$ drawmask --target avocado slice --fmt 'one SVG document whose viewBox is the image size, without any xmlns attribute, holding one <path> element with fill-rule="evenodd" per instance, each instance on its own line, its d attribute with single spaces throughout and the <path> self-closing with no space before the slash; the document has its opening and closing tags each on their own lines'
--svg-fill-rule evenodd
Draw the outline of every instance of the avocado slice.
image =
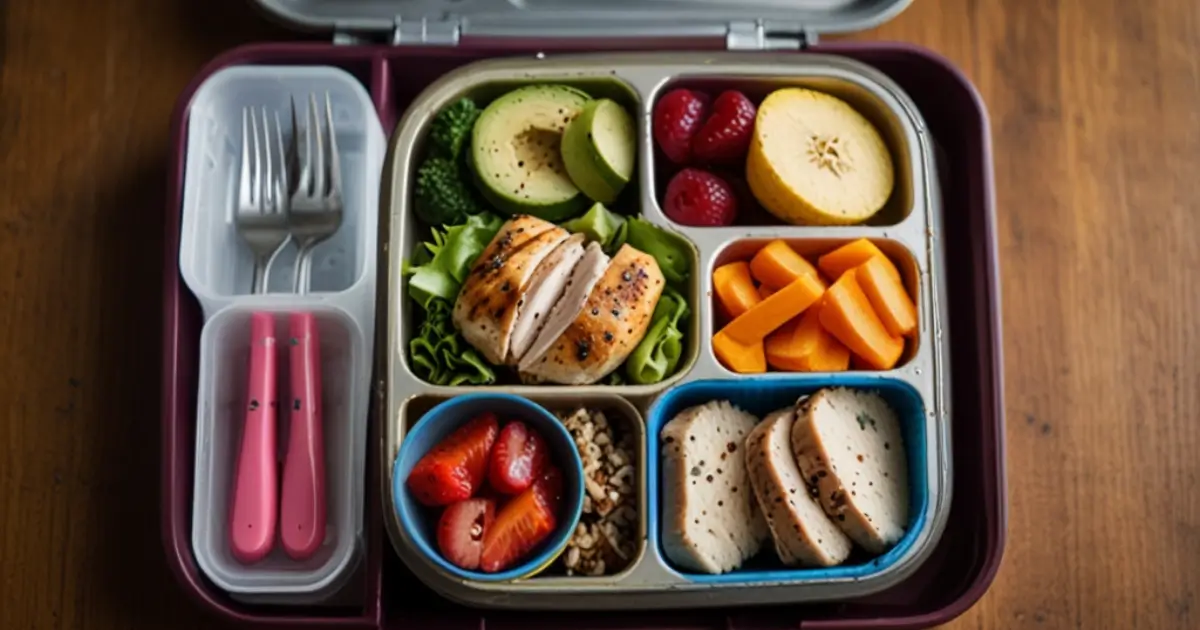
<svg viewBox="0 0 1200 630">
<path fill-rule="evenodd" d="M 500 211 L 510 214 L 529 214 L 548 221 L 558 222 L 579 214 L 587 207 L 588 201 L 572 181 L 563 163 L 560 148 L 562 133 L 590 99 L 586 93 L 566 85 L 539 84 L 519 88 L 504 94 L 485 108 L 473 128 L 469 161 L 483 196 Z"/>
<path fill-rule="evenodd" d="M 587 103 L 579 115 L 567 126 L 562 139 L 562 157 L 570 178 L 582 192 L 595 201 L 607 204 L 613 203 L 632 176 L 636 153 L 636 133 L 632 117 L 622 106 L 609 99 L 597 99 Z"/>
</svg>

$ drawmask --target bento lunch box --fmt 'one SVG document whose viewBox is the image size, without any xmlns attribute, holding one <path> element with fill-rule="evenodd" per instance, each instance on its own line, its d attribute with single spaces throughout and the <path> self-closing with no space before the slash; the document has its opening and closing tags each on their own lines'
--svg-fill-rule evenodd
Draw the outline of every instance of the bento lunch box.
<svg viewBox="0 0 1200 630">
<path fill-rule="evenodd" d="M 712 269 L 729 260 L 743 258 L 774 238 L 784 238 L 799 252 L 825 251 L 859 238 L 870 238 L 898 264 L 922 315 L 916 342 L 897 368 L 855 382 L 860 387 L 888 387 L 901 382 L 918 392 L 924 407 L 905 418 L 915 447 L 909 458 L 916 494 L 926 499 L 913 506 L 909 535 L 893 552 L 854 571 L 740 570 L 719 576 L 689 575 L 672 568 L 660 551 L 660 517 L 641 524 L 650 537 L 629 569 L 612 577 L 543 578 L 515 583 L 475 582 L 450 576 L 416 551 L 395 518 L 392 502 L 384 499 L 384 520 L 397 552 L 413 571 L 440 594 L 467 604 L 526 609 L 555 608 L 685 608 L 843 599 L 877 592 L 901 581 L 931 553 L 943 529 L 951 497 L 952 467 L 949 458 L 948 402 L 942 391 L 948 381 L 945 354 L 950 336 L 944 322 L 945 286 L 940 280 L 941 248 L 934 238 L 940 218 L 934 153 L 922 118 L 904 92 L 882 74 L 857 62 L 827 55 L 646 53 L 570 55 L 538 60 L 508 59 L 477 62 L 450 73 L 416 97 L 393 135 L 391 182 L 390 250 L 385 412 L 393 421 L 385 423 L 383 462 L 394 460 L 406 428 L 421 417 L 408 408 L 415 399 L 480 390 L 500 390 L 537 399 L 549 390 L 582 396 L 622 397 L 638 407 L 637 423 L 660 428 L 669 418 L 656 417 L 656 402 L 688 384 L 709 379 L 801 393 L 821 385 L 849 384 L 849 373 L 833 375 L 772 373 L 753 377 L 735 375 L 718 362 L 708 341 L 716 329 Z M 694 245 L 689 301 L 696 306 L 679 371 L 655 385 L 554 387 L 527 385 L 445 388 L 421 381 L 409 367 L 405 350 L 414 327 L 411 300 L 395 298 L 405 294 L 401 266 L 417 247 L 424 229 L 411 211 L 413 172 L 432 115 L 457 98 L 489 93 L 521 83 L 562 83 L 625 100 L 638 122 L 640 205 L 645 220 L 682 235 Z M 675 224 L 659 208 L 658 177 L 649 128 L 653 104 L 661 94 L 675 86 L 735 87 L 753 96 L 791 85 L 810 86 L 840 96 L 877 123 L 896 156 L 898 184 L 890 202 L 869 225 L 838 227 L 751 225 L 692 227 Z M 658 516 L 657 431 L 646 429 L 641 446 L 649 472 L 641 518 Z M 774 409 L 754 408 L 760 418 Z M 397 482 L 385 474 L 385 488 Z"/>
<path fill-rule="evenodd" d="M 903 44 L 817 43 L 816 34 L 855 31 L 882 22 L 905 8 L 907 0 L 758 0 L 736 6 L 681 0 L 596 6 L 558 0 L 535 4 L 456 0 L 424 0 L 406 3 L 261 0 L 261 8 L 300 28 L 333 30 L 335 44 L 257 43 L 214 59 L 187 88 L 174 113 L 166 263 L 182 271 L 164 275 L 163 535 L 169 563 L 183 586 L 203 607 L 228 620 L 252 627 L 421 628 L 533 627 L 630 628 L 922 628 L 945 622 L 966 610 L 987 590 L 1002 556 L 1006 518 L 1003 445 L 1003 390 L 990 140 L 986 112 L 972 85 L 946 61 L 929 52 Z M 596 86 L 626 103 L 638 127 L 637 183 L 642 217 L 685 237 L 694 247 L 689 292 L 692 313 L 680 370 L 656 385 L 438 387 L 420 380 L 408 365 L 405 347 L 415 325 L 399 268 L 424 236 L 409 207 L 416 161 L 434 114 L 453 99 L 537 81 Z M 673 568 L 661 552 L 658 431 L 682 405 L 724 397 L 760 416 L 822 386 L 877 388 L 902 414 L 913 486 L 908 534 L 893 550 L 867 563 L 822 570 L 747 569 L 720 576 L 698 576 Z M 557 412 L 585 404 L 622 417 L 638 438 L 638 555 L 621 574 L 596 578 L 547 575 L 507 584 L 453 578 L 419 555 L 398 524 L 392 497 L 392 464 L 407 429 L 439 401 L 474 390 L 516 393 Z M 672 223 L 659 208 L 663 182 L 649 133 L 650 110 L 661 93 L 678 86 L 740 89 L 756 97 L 783 86 L 804 86 L 832 93 L 855 105 L 881 131 L 896 161 L 897 191 L 879 216 L 863 225 L 840 227 L 738 225 L 726 228 L 690 228 Z M 330 518 L 338 523 L 328 556 L 281 590 L 265 579 L 247 586 L 213 568 L 220 541 L 207 534 L 225 518 L 220 489 L 229 475 L 213 440 L 228 442 L 236 414 L 205 411 L 233 406 L 241 376 L 213 368 L 209 355 L 235 360 L 243 340 L 235 330 L 253 309 L 277 312 L 299 306 L 316 312 L 339 378 L 339 461 L 330 460 Z M 230 291 L 246 261 L 213 262 L 215 250 L 236 236 L 231 223 L 212 219 L 208 235 L 187 223 L 197 195 L 219 185 L 220 175 L 197 185 L 197 169 L 219 170 L 232 133 L 204 123 L 213 103 L 241 99 L 213 88 L 244 73 L 250 86 L 276 77 L 289 90 L 290 73 L 330 72 L 356 100 L 337 109 L 339 125 L 365 128 L 354 169 L 363 178 L 361 209 L 346 243 L 331 250 L 314 296 L 239 296 Z M 921 314 L 918 336 L 895 369 L 882 372 L 733 374 L 716 360 L 709 341 L 715 330 L 712 270 L 778 237 L 803 254 L 818 253 L 865 236 L 895 260 Z"/>
</svg>

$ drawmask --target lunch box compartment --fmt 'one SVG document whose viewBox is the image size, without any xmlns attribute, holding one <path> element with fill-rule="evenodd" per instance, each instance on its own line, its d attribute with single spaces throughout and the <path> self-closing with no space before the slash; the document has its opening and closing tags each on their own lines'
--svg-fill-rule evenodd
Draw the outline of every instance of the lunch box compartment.
<svg viewBox="0 0 1200 630">
<path fill-rule="evenodd" d="M 1003 546 L 1005 515 L 1003 476 L 1003 413 L 990 154 L 986 115 L 969 83 L 943 60 L 923 50 L 895 44 L 834 43 L 813 47 L 811 51 L 864 61 L 902 86 L 928 120 L 929 130 L 946 151 L 939 199 L 955 210 L 943 216 L 935 240 L 946 248 L 939 273 L 948 287 L 946 324 L 957 333 L 949 351 L 955 387 L 940 394 L 953 402 L 954 445 L 951 451 L 956 485 L 969 491 L 955 493 L 944 536 L 920 568 L 889 589 L 849 601 L 811 601 L 800 606 L 747 609 L 732 601 L 722 612 L 694 607 L 652 612 L 640 598 L 616 593 L 594 612 L 550 611 L 538 613 L 539 625 L 588 629 L 676 628 L 758 630 L 768 627 L 831 629 L 880 627 L 921 629 L 949 621 L 975 602 L 993 578 Z M 191 596 L 220 617 L 253 627 L 407 628 L 528 628 L 529 612 L 474 610 L 438 596 L 392 552 L 377 522 L 393 518 L 382 506 L 379 482 L 389 475 L 397 415 L 384 409 L 370 431 L 381 448 L 368 451 L 365 564 L 362 581 L 353 580 L 355 599 L 335 607 L 314 607 L 294 601 L 288 605 L 259 606 L 233 601 L 200 573 L 189 541 L 195 406 L 200 310 L 184 289 L 179 275 L 165 275 L 163 532 L 170 566 Z M 329 46 L 325 44 L 277 44 L 246 46 L 212 61 L 186 91 L 174 115 L 174 149 L 166 239 L 167 265 L 179 263 L 180 214 L 188 106 L 197 87 L 213 72 L 237 64 L 334 64 L 369 77 L 368 91 L 386 130 L 411 99 L 446 70 L 476 59 L 516 53 L 552 52 L 593 46 L 594 41 L 537 43 L 479 42 L 463 48 Z M 688 364 L 693 379 L 723 376 Z M 643 410 L 654 395 L 628 395 Z M 488 605 L 504 605 L 513 595 L 498 592 Z M 380 344 L 379 351 L 393 361 L 397 346 Z M 822 228 L 831 237 L 852 236 L 843 228 Z M 392 205 L 384 186 L 383 220 Z M 388 302 L 380 302 L 381 313 L 393 307 L 395 291 Z M 539 387 L 535 392 L 578 395 Z M 379 240 L 384 253 L 388 251 L 387 238 Z M 645 39 L 627 45 L 645 47 Z"/>
<path fill-rule="evenodd" d="M 791 237 L 782 238 L 759 236 L 736 239 L 725 244 L 711 257 L 711 267 L 706 270 L 705 289 L 710 298 L 708 307 L 713 314 L 711 327 L 705 339 L 705 349 L 710 357 L 731 377 L 737 375 L 723 366 L 712 353 L 712 336 L 731 320 L 724 314 L 715 290 L 712 285 L 712 272 L 726 264 L 739 261 L 749 262 L 758 251 L 772 241 L 783 240 L 797 253 L 815 266 L 819 257 L 857 239 L 822 236 L 797 238 Z M 925 291 L 922 287 L 926 277 L 921 270 L 921 265 L 908 247 L 901 241 L 890 238 L 867 237 L 895 266 L 901 277 L 908 294 L 917 307 L 917 330 L 911 337 L 906 339 L 905 349 L 894 369 L 902 369 L 915 357 L 922 343 L 927 324 L 921 308 Z M 793 372 L 778 372 L 782 374 L 796 374 Z M 880 373 L 871 369 L 868 373 Z M 831 282 L 834 278 L 825 278 Z"/>
<path fill-rule="evenodd" d="M 311 294 L 343 293 L 363 285 L 376 257 L 377 197 L 369 192 L 377 190 L 379 175 L 373 165 L 380 163 L 384 147 L 369 94 L 355 76 L 338 68 L 317 66 L 263 66 L 234 66 L 215 73 L 198 90 L 189 110 L 187 163 L 179 267 L 184 278 L 209 314 L 235 299 L 250 294 L 255 262 L 251 251 L 237 231 L 234 214 L 237 205 L 243 108 L 254 107 L 261 130 L 261 108 L 266 108 L 272 132 L 277 114 L 284 141 L 291 141 L 291 96 L 296 98 L 297 113 L 302 129 L 309 94 L 315 94 L 322 109 L 326 92 L 331 101 L 343 176 L 344 214 L 339 231 L 313 249 Z M 270 270 L 268 293 L 291 294 L 296 247 L 290 243 L 279 255 Z"/>
<path fill-rule="evenodd" d="M 800 87 L 826 93 L 845 101 L 866 118 L 879 132 L 888 148 L 893 164 L 895 178 L 893 191 L 883 208 L 861 226 L 890 226 L 902 223 L 914 212 L 920 187 L 920 170 L 913 157 L 918 152 L 912 132 L 916 123 L 905 110 L 887 99 L 881 86 L 850 75 L 825 73 L 819 68 L 811 69 L 800 68 L 793 76 L 759 76 L 749 73 L 743 76 L 712 76 L 705 74 L 681 73 L 663 84 L 652 94 L 651 103 L 656 104 L 664 95 L 675 89 L 688 89 L 706 93 L 713 101 L 725 90 L 740 90 L 758 107 L 769 94 L 779 89 Z M 740 162 L 735 168 L 694 165 L 724 177 L 741 192 L 738 216 L 735 225 L 775 225 L 819 230 L 826 226 L 790 225 L 775 217 L 759 205 L 744 182 L 744 165 Z M 667 159 L 655 140 L 650 157 L 653 175 L 650 197 L 661 208 L 669 181 L 682 167 L 674 164 Z M 646 119 L 652 126 L 652 117 Z"/>
<path fill-rule="evenodd" d="M 637 550 L 627 566 L 618 573 L 600 576 L 566 576 L 562 556 L 540 574 L 520 581 L 521 589 L 543 593 L 576 592 L 610 588 L 622 581 L 646 561 L 647 521 L 647 495 L 645 491 L 647 475 L 645 421 L 637 408 L 626 399 L 617 395 L 602 393 L 579 395 L 551 390 L 524 396 L 554 414 L 567 414 L 581 407 L 603 412 L 610 423 L 632 433 L 635 445 L 635 475 L 633 486 L 636 493 L 637 529 Z M 393 510 L 385 516 L 385 524 L 393 540 L 404 540 L 406 546 L 402 551 L 410 567 L 422 579 L 444 596 L 455 599 L 455 589 L 448 586 L 460 582 L 480 591 L 497 591 L 499 584 L 464 580 L 450 574 L 422 556 L 407 538 Z M 425 395 L 411 398 L 402 404 L 399 421 L 406 433 L 434 407 L 451 396 Z M 387 462 L 394 461 L 400 446 L 398 442 L 391 445 L 384 457 Z M 385 488 L 392 488 L 396 480 L 388 473 Z"/>
<path fill-rule="evenodd" d="M 191 411 L 196 415 L 190 545 L 199 571 L 234 599 L 257 604 L 300 604 L 336 607 L 352 606 L 365 596 L 361 589 L 347 588 L 363 558 L 363 522 L 370 381 L 374 344 L 379 179 L 386 143 L 371 97 L 360 81 L 374 65 L 361 59 L 340 68 L 327 65 L 302 65 L 302 60 L 280 58 L 275 63 L 224 67 L 202 77 L 187 105 L 187 116 L 179 122 L 185 148 L 178 254 L 179 275 L 198 300 L 204 321 L 198 343 L 198 387 Z M 315 316 L 320 338 L 327 529 L 325 542 L 311 558 L 297 563 L 283 553 L 276 533 L 276 548 L 263 561 L 245 566 L 235 560 L 230 553 L 228 523 L 233 481 L 245 415 L 251 313 L 272 313 L 277 341 L 277 396 L 286 401 L 288 313 L 309 312 Z M 310 93 L 322 108 L 328 93 L 342 170 L 343 218 L 338 231 L 313 249 L 311 293 L 292 293 L 292 273 L 297 247 L 289 243 L 272 266 L 267 293 L 249 294 L 255 259 L 235 226 L 243 107 L 267 108 L 269 127 L 277 113 L 284 141 L 291 140 L 291 99 L 295 97 L 301 128 Z M 280 459 L 287 449 L 288 414 L 282 407 L 276 420 Z"/>
<path fill-rule="evenodd" d="M 490 388 L 530 395 L 558 387 L 554 385 L 522 385 L 511 367 L 496 366 L 497 383 L 486 386 L 436 386 L 415 375 L 410 361 L 409 344 L 423 320 L 423 311 L 408 297 L 407 278 L 401 273 L 402 261 L 409 261 L 422 243 L 431 240 L 430 227 L 417 217 L 413 210 L 417 170 L 426 154 L 426 140 L 432 120 L 441 109 L 461 98 L 472 98 L 481 108 L 509 91 L 527 85 L 551 83 L 576 87 L 595 97 L 609 98 L 621 104 L 636 119 L 644 104 L 637 90 L 630 84 L 603 67 L 596 66 L 577 71 L 553 73 L 543 78 L 530 66 L 523 71 L 501 65 L 491 68 L 477 64 L 454 70 L 417 95 L 407 108 L 392 139 L 391 167 L 385 178 L 384 208 L 388 209 L 391 243 L 399 243 L 398 250 L 393 247 L 389 263 L 389 300 L 388 304 L 392 360 L 397 361 L 389 381 L 409 389 L 411 383 L 447 391 L 471 391 Z M 587 392 L 609 392 L 627 395 L 640 395 L 661 390 L 685 377 L 698 356 L 699 314 L 693 308 L 690 312 L 679 365 L 675 372 L 659 383 L 648 385 L 607 385 L 599 383 L 572 389 Z M 610 210 L 628 216 L 644 213 L 646 200 L 639 173 L 645 170 L 639 163 L 632 178 Z M 689 305 L 699 304 L 700 278 L 693 272 L 685 291 Z M 685 234 L 680 236 L 690 244 L 691 269 L 701 268 L 700 252 Z M 404 88 L 401 98 L 408 99 L 408 90 Z M 405 394 L 397 389 L 392 396 Z"/>
<path fill-rule="evenodd" d="M 302 562 L 289 559 L 277 542 L 269 557 L 250 566 L 239 563 L 230 553 L 229 522 L 235 470 L 247 407 L 247 383 L 250 348 L 250 318 L 256 310 L 272 313 L 276 326 L 279 383 L 286 383 L 288 360 L 288 312 L 277 307 L 231 306 L 209 319 L 201 336 L 201 362 L 192 540 L 199 566 L 221 589 L 259 601 L 282 595 L 304 595 L 309 603 L 316 603 L 337 592 L 351 574 L 358 559 L 362 532 L 363 447 L 367 401 L 358 385 L 367 377 L 362 372 L 363 356 L 370 351 L 359 325 L 345 311 L 324 305 L 307 308 L 314 315 L 320 337 L 320 367 L 323 384 L 322 413 L 326 461 L 327 538 L 312 557 Z M 277 436 L 281 454 L 287 443 L 287 405 L 280 405 Z M 279 401 L 287 401 L 286 392 L 280 392 Z"/>
<path fill-rule="evenodd" d="M 648 455 L 651 465 L 648 486 L 651 493 L 649 523 L 654 549 L 673 570 L 690 581 L 709 584 L 762 583 L 801 583 L 814 580 L 863 580 L 891 569 L 911 556 L 930 518 L 930 485 L 927 473 L 931 464 L 928 452 L 928 414 L 919 392 L 904 381 L 851 375 L 804 375 L 778 379 L 756 379 L 692 381 L 669 390 L 652 405 L 647 418 Z M 779 560 L 772 542 L 765 541 L 758 555 L 740 568 L 725 574 L 712 575 L 697 573 L 671 564 L 662 547 L 663 531 L 672 516 L 663 504 L 663 447 L 659 438 L 665 425 L 686 409 L 713 401 L 725 401 L 761 419 L 776 410 L 794 406 L 799 399 L 827 387 L 842 387 L 878 393 L 895 411 L 901 423 L 909 475 L 909 519 L 904 537 L 883 555 L 871 556 L 857 547 L 843 564 L 827 568 L 796 568 L 784 566 Z M 737 456 L 744 456 L 740 443 Z"/>
</svg>

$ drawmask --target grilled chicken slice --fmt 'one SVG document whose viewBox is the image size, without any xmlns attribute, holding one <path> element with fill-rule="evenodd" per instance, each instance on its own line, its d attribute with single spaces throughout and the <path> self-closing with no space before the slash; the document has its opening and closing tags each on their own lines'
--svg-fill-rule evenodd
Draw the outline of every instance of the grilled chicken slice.
<svg viewBox="0 0 1200 630">
<path fill-rule="evenodd" d="M 664 278 L 654 257 L 625 244 L 611 260 L 602 278 L 593 287 L 583 308 L 572 322 L 544 353 L 522 364 L 522 376 L 530 381 L 543 381 L 567 385 L 580 385 L 598 382 L 621 364 L 644 337 L 652 318 L 653 312 L 664 288 Z"/>
<path fill-rule="evenodd" d="M 523 294 L 518 299 L 516 320 L 509 345 L 508 364 L 515 365 L 532 344 L 537 334 L 543 327 L 552 308 L 563 295 L 573 271 L 585 253 L 585 234 L 575 234 L 560 244 L 539 265 Z"/>
<path fill-rule="evenodd" d="M 610 260 L 598 243 L 593 242 L 588 245 L 582 258 L 576 266 L 568 280 L 563 294 L 550 312 L 532 344 L 520 358 L 519 370 L 526 370 L 533 365 L 535 359 L 540 358 L 576 318 L 583 308 L 595 284 L 601 279 L 609 265 Z"/>
<path fill-rule="evenodd" d="M 540 263 L 571 235 L 567 231 L 543 220 L 521 214 L 509 220 L 501 229 L 485 249 L 468 275 L 458 296 L 453 313 L 453 322 L 470 344 L 482 353 L 491 364 L 501 365 L 508 354 L 512 332 L 517 319 L 518 303 Z"/>
</svg>

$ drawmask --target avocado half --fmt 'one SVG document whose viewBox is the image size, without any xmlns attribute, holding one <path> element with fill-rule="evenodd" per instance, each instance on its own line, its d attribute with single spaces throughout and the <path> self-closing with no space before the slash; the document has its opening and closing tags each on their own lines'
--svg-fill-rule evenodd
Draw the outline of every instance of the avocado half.
<svg viewBox="0 0 1200 630">
<path fill-rule="evenodd" d="M 563 162 L 560 149 L 563 132 L 591 98 L 586 92 L 564 85 L 541 84 L 519 88 L 503 95 L 485 108 L 473 128 L 469 160 L 483 196 L 500 211 L 512 214 L 529 214 L 548 221 L 557 222 L 576 216 L 588 207 L 589 201 L 572 181 Z"/>
</svg>

